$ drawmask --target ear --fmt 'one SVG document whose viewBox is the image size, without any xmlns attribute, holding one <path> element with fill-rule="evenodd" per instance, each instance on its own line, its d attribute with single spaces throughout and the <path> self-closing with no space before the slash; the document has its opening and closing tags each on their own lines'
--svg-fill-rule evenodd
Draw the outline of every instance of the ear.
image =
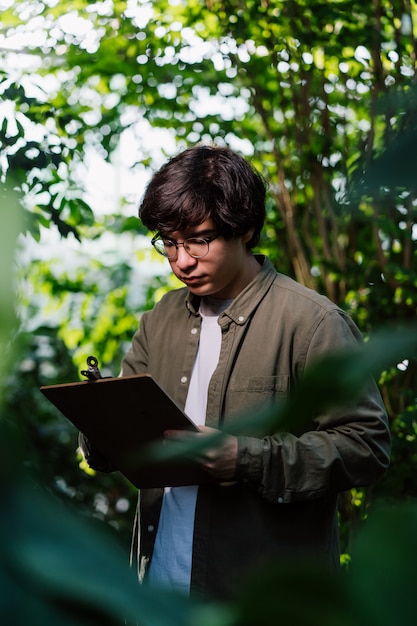
<svg viewBox="0 0 417 626">
<path fill-rule="evenodd" d="M 256 229 L 252 228 L 246 233 L 242 236 L 242 239 L 243 243 L 247 244 L 251 239 L 253 237 L 254 231 Z"/>
</svg>

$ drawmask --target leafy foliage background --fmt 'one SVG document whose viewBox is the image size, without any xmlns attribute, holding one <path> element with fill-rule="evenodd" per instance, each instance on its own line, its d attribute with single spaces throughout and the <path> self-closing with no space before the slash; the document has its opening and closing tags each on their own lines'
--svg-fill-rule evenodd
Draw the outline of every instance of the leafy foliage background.
<svg viewBox="0 0 417 626">
<path fill-rule="evenodd" d="M 370 559 L 381 553 L 391 565 L 391 594 L 407 611 L 411 601 L 406 575 L 408 560 L 401 575 L 394 566 L 416 539 L 411 527 L 416 493 L 416 351 L 410 335 L 409 349 L 397 356 L 397 331 L 415 323 L 417 275 L 416 250 L 416 7 L 415 3 L 383 0 L 365 4 L 353 0 L 273 1 L 109 1 L 2 1 L 0 21 L 0 128 L 1 208 L 4 220 L 1 268 L 9 268 L 14 232 L 19 231 L 12 269 L 1 272 L 2 306 L 12 304 L 11 290 L 18 292 L 14 316 L 2 307 L 2 339 L 5 349 L 1 365 L 3 421 L 12 431 L 19 426 L 22 465 L 41 489 L 75 509 L 78 516 L 104 521 L 107 531 L 128 550 L 136 493 L 118 476 L 96 476 L 76 461 L 76 432 L 39 394 L 39 385 L 78 379 L 88 353 L 98 355 L 104 373 L 117 375 L 122 357 L 145 309 L 176 283 L 154 256 L 135 213 L 149 173 L 174 152 L 199 141 L 225 143 L 249 157 L 269 181 L 268 217 L 260 247 L 280 271 L 327 295 L 350 313 L 367 338 L 383 327 L 392 333 L 384 345 L 390 358 L 377 375 L 391 422 L 393 449 L 391 468 L 384 479 L 367 490 L 352 490 L 341 498 L 340 518 L 344 564 L 349 562 L 349 587 L 360 574 L 360 566 L 385 588 Z M 282 572 L 265 573 L 232 611 L 234 618 L 250 623 L 250 607 L 265 593 L 267 619 L 271 618 L 270 592 L 277 579 L 282 587 Z M 120 188 L 103 211 L 95 199 L 106 186 L 102 172 L 113 172 Z M 385 601 L 379 614 L 368 606 L 353 623 L 391 623 Z M 388 508 L 385 525 L 363 523 L 382 501 Z M 39 509 L 48 520 L 59 514 L 47 503 Z M 369 533 L 369 548 L 363 539 L 354 555 L 357 532 Z M 228 610 L 211 623 L 232 619 Z M 324 623 L 313 610 L 310 623 Z M 31 514 L 17 508 L 15 520 Z M 132 177 L 124 190 L 125 170 Z M 377 535 L 385 549 L 377 552 Z M 6 283 L 11 271 L 14 284 Z M 75 566 L 79 576 L 85 566 Z"/>
</svg>

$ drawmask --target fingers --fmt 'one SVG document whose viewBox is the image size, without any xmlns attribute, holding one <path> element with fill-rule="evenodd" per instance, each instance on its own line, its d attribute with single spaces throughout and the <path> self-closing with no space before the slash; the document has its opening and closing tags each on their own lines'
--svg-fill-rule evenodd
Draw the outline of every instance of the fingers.
<svg viewBox="0 0 417 626">
<path fill-rule="evenodd" d="M 187 442 L 193 439 L 199 443 L 194 452 L 191 448 L 187 455 L 202 466 L 213 478 L 220 480 L 230 480 L 235 477 L 237 458 L 237 441 L 236 437 L 230 435 L 226 435 L 219 430 L 204 426 L 202 426 L 199 432 L 180 430 L 166 430 L 164 433 L 164 439 L 166 440 Z M 204 446 L 204 438 L 208 439 L 212 435 L 220 434 L 219 438 L 212 442 L 210 442 L 215 445 Z"/>
<path fill-rule="evenodd" d="M 194 435 L 198 433 L 196 433 L 191 431 L 183 430 L 176 430 L 170 429 L 172 430 L 165 430 L 163 433 L 163 437 L 166 439 L 189 439 Z"/>
<path fill-rule="evenodd" d="M 190 441 L 193 439 L 201 444 L 204 440 L 202 438 L 217 431 L 214 429 L 205 429 L 205 432 L 196 432 L 181 430 L 168 430 L 164 431 L 164 439 L 172 441 Z M 213 447 L 207 448 L 198 445 L 198 449 L 193 455 L 193 459 L 205 466 L 209 466 L 215 462 L 219 455 L 220 448 Z"/>
</svg>

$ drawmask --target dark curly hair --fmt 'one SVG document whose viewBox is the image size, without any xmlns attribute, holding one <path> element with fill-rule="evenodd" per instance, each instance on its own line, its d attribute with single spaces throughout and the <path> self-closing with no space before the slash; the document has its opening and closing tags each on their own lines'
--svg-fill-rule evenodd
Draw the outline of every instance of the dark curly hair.
<svg viewBox="0 0 417 626">
<path fill-rule="evenodd" d="M 205 145 L 199 145 L 188 149 L 169 160 L 152 178 L 148 185 L 139 209 L 139 217 L 146 228 L 164 235 L 198 225 L 211 217 L 218 233 L 226 239 L 230 239 L 244 235 L 253 229 L 253 235 L 246 245 L 251 250 L 258 242 L 265 218 L 265 199 L 266 187 L 263 178 L 247 161 L 229 148 Z"/>
</svg>

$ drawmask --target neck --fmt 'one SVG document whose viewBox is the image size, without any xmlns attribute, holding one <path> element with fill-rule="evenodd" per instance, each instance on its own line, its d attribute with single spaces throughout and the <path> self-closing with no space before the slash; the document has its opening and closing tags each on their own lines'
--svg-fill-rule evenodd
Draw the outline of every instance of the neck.
<svg viewBox="0 0 417 626">
<path fill-rule="evenodd" d="M 243 288 L 247 286 L 255 277 L 261 269 L 261 265 L 260 264 L 253 255 L 251 253 L 250 258 L 247 266 L 247 270 L 245 276 L 245 283 L 243 286 Z"/>
<path fill-rule="evenodd" d="M 211 296 L 202 296 L 200 304 L 200 311 L 203 316 L 219 316 L 232 302 L 234 298 L 228 299 L 222 299 Z"/>
</svg>

